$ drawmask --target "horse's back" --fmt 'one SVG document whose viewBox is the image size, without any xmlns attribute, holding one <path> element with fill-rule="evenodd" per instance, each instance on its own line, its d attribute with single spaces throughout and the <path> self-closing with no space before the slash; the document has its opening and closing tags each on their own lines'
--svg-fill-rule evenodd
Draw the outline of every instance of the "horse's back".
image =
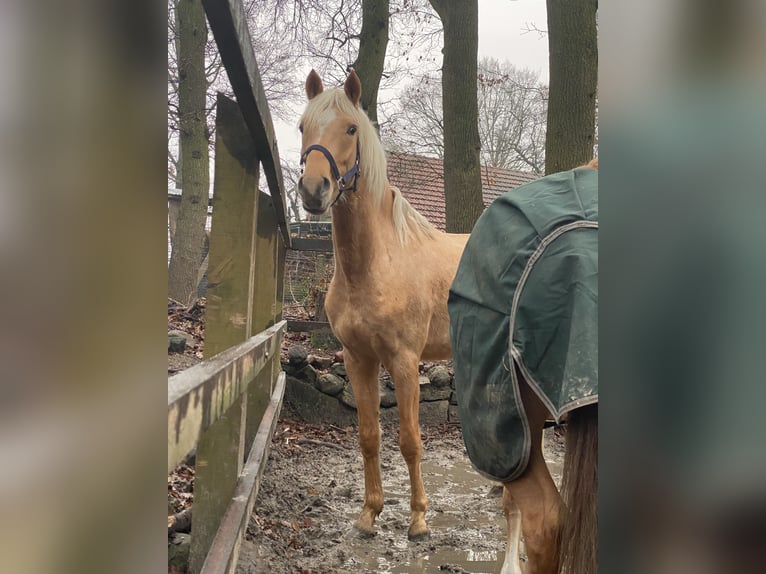
<svg viewBox="0 0 766 574">
<path fill-rule="evenodd" d="M 525 470 L 530 450 L 530 430 L 520 397 L 520 372 L 556 420 L 572 409 L 597 401 L 597 273 L 597 233 L 598 211 L 596 170 L 580 168 L 540 179 L 501 196 L 482 214 L 466 247 L 449 298 L 456 390 L 463 433 L 469 455 L 479 470 L 497 480 L 511 481 Z"/>
</svg>

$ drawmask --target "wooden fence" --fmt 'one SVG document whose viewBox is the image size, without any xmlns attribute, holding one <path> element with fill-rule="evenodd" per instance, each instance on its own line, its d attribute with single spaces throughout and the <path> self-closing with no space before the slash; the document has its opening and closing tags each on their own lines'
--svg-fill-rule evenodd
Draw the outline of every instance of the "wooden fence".
<svg viewBox="0 0 766 574">
<path fill-rule="evenodd" d="M 256 495 L 282 402 L 285 380 L 278 358 L 287 323 L 282 318 L 285 252 L 291 245 L 278 152 L 270 116 L 240 0 L 203 0 L 203 5 L 237 101 L 219 95 L 217 100 L 213 212 L 209 254 L 205 341 L 205 361 L 168 379 L 168 473 L 196 446 L 196 471 L 190 557 L 191 574 L 233 572 Z M 263 168 L 271 194 L 257 191 L 259 167 Z"/>
</svg>

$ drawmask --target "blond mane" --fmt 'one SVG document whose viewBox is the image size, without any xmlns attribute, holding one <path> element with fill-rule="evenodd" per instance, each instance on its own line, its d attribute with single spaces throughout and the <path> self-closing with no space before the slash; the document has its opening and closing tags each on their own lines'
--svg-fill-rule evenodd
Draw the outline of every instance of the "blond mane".
<svg viewBox="0 0 766 574">
<path fill-rule="evenodd" d="M 324 91 L 311 99 L 300 121 L 309 128 L 319 126 L 327 111 L 336 110 L 353 118 L 358 126 L 360 149 L 360 172 L 367 190 L 376 206 L 380 205 L 388 188 L 393 194 L 392 217 L 396 234 L 401 244 L 405 244 L 413 237 L 433 237 L 437 230 L 419 213 L 411 205 L 396 187 L 390 186 L 387 176 L 387 160 L 376 130 L 363 110 L 354 106 L 345 94 L 342 88 L 332 88 Z"/>
</svg>

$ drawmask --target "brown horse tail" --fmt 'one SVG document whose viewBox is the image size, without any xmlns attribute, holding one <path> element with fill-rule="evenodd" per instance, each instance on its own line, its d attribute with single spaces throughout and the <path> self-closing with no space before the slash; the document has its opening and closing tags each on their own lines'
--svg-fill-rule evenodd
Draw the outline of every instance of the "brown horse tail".
<svg viewBox="0 0 766 574">
<path fill-rule="evenodd" d="M 580 167 L 593 169 L 598 170 L 598 157 L 596 157 L 586 164 L 585 164 L 581 166 Z"/>
<path fill-rule="evenodd" d="M 564 501 L 561 520 L 560 538 L 561 574 L 598 574 L 598 510 L 597 505 L 598 483 L 598 405 L 594 404 L 571 411 L 566 432 L 566 450 L 561 491 Z"/>
</svg>

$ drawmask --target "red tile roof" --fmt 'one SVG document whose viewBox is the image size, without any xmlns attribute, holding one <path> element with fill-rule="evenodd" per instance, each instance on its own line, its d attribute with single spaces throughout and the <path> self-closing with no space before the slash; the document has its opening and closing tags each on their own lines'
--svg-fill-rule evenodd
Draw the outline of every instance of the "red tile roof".
<svg viewBox="0 0 766 574">
<path fill-rule="evenodd" d="M 439 229 L 445 230 L 444 178 L 442 160 L 395 152 L 387 152 L 388 177 L 391 184 L 399 188 L 411 205 Z M 485 207 L 500 195 L 525 183 L 539 178 L 537 174 L 508 169 L 482 166 L 482 190 Z"/>
</svg>

